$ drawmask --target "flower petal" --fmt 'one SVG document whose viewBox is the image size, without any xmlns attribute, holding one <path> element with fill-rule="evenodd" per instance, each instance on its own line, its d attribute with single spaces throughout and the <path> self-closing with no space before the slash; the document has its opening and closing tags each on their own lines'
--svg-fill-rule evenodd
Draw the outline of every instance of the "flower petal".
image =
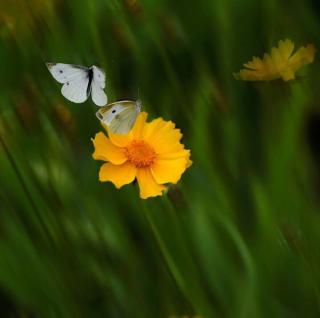
<svg viewBox="0 0 320 318">
<path fill-rule="evenodd" d="M 287 39 L 285 40 L 280 40 L 278 44 L 279 53 L 280 53 L 284 61 L 288 60 L 290 57 L 294 49 L 294 44 L 291 40 Z"/>
<path fill-rule="evenodd" d="M 140 190 L 140 197 L 143 199 L 147 199 L 148 197 L 152 197 L 162 195 L 162 192 L 166 187 L 157 183 L 153 177 L 151 172 L 149 168 L 141 168 L 137 170 L 137 178 Z"/>
<path fill-rule="evenodd" d="M 184 156 L 186 157 L 182 157 L 174 159 L 159 159 L 155 161 L 151 167 L 152 174 L 157 183 L 163 184 L 164 183 L 177 183 L 180 179 L 182 175 L 187 168 L 189 164 L 189 156 Z"/>
<path fill-rule="evenodd" d="M 311 44 L 310 44 L 305 47 L 301 47 L 295 54 L 293 54 L 289 61 L 290 65 L 294 70 L 295 71 L 301 66 L 307 64 L 312 63 L 314 59 L 315 53 L 316 52 L 315 47 Z"/>
<path fill-rule="evenodd" d="M 141 112 L 138 116 L 134 125 L 130 133 L 132 135 L 132 139 L 139 140 L 142 138 L 142 134 L 145 126 L 146 124 L 147 115 L 149 115 L 145 112 Z"/>
<path fill-rule="evenodd" d="M 108 135 L 112 143 L 117 146 L 122 148 L 127 146 L 132 140 L 132 137 L 130 133 L 126 134 L 116 134 L 112 133 L 110 129 L 107 126 Z"/>
<path fill-rule="evenodd" d="M 283 60 L 282 56 L 279 51 L 278 48 L 272 48 L 271 53 L 271 58 L 273 63 L 274 71 L 280 71 L 283 65 L 283 64 L 287 61 Z"/>
<path fill-rule="evenodd" d="M 96 137 L 92 139 L 95 149 L 95 150 L 92 156 L 96 160 L 110 161 L 112 163 L 117 165 L 122 164 L 127 161 L 127 157 L 125 155 L 124 149 L 115 146 L 101 131 L 94 136 Z"/>
<path fill-rule="evenodd" d="M 189 159 L 187 163 L 187 167 L 188 169 L 191 165 L 192 167 L 193 161 Z"/>
<path fill-rule="evenodd" d="M 158 153 L 157 158 L 162 160 L 171 159 L 185 158 L 185 157 L 189 158 L 190 156 L 190 150 L 185 149 L 183 145 L 181 143 L 181 149 L 177 151 L 169 152 L 171 153 L 165 153 L 159 154 Z"/>
<path fill-rule="evenodd" d="M 170 121 L 164 121 L 161 117 L 147 124 L 144 131 L 143 138 L 152 145 L 157 154 L 179 151 L 183 149 L 183 145 L 180 142 L 182 135 L 179 129 L 176 129 L 174 123 Z"/>
<path fill-rule="evenodd" d="M 252 61 L 250 61 L 246 63 L 243 64 L 244 67 L 254 70 L 262 70 L 264 67 L 264 65 L 261 59 L 257 57 L 253 57 Z"/>
<path fill-rule="evenodd" d="M 295 79 L 295 74 L 293 70 L 289 69 L 286 70 L 281 72 L 280 73 L 281 78 L 285 81 L 287 81 Z"/>
<path fill-rule="evenodd" d="M 103 182 L 108 181 L 112 182 L 118 189 L 122 187 L 122 186 L 130 183 L 134 181 L 136 174 L 136 167 L 132 164 L 128 162 L 125 163 L 121 165 L 115 165 L 111 163 L 104 163 L 100 169 L 99 176 L 99 180 Z"/>
<path fill-rule="evenodd" d="M 315 53 L 316 51 L 314 46 L 310 44 L 305 47 L 301 47 L 297 52 L 293 54 L 294 44 L 291 40 L 287 39 L 283 41 L 279 41 L 278 46 L 271 49 L 271 54 L 265 53 L 262 60 L 255 57 L 249 62 L 244 64 L 245 69 L 242 70 L 238 73 L 233 74 L 236 79 L 251 81 L 268 81 L 281 78 L 285 81 L 293 80 L 295 77 L 295 72 L 299 70 L 299 68 L 306 64 L 313 62 Z"/>
</svg>

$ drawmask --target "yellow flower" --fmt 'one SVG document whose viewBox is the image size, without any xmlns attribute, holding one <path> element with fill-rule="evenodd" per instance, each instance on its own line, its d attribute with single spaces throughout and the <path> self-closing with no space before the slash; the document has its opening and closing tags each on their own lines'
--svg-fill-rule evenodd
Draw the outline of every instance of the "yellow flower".
<svg viewBox="0 0 320 318">
<path fill-rule="evenodd" d="M 242 65 L 248 69 L 243 69 L 238 73 L 234 73 L 234 77 L 238 80 L 253 81 L 268 81 L 281 78 L 285 81 L 287 81 L 295 79 L 295 72 L 302 66 L 313 62 L 316 50 L 312 44 L 308 44 L 306 47 L 302 47 L 296 51 L 296 53 L 292 54 L 294 49 L 294 44 L 291 40 L 287 39 L 283 41 L 279 41 L 277 48 L 272 48 L 271 55 L 266 53 L 264 55 L 263 59 L 255 57 L 249 62 Z"/>
<path fill-rule="evenodd" d="M 108 129 L 108 137 L 102 132 L 97 133 L 93 141 L 95 149 L 92 157 L 96 160 L 100 160 L 107 161 L 100 167 L 99 178 L 100 181 L 110 181 L 118 188 L 130 183 L 137 179 L 140 190 L 140 197 L 144 199 L 155 196 L 162 195 L 162 191 L 166 188 L 165 184 L 170 183 L 177 183 L 186 169 L 191 165 L 190 156 L 190 150 L 186 150 L 180 140 L 182 137 L 180 130 L 175 128 L 175 124 L 170 121 L 165 121 L 161 118 L 156 119 L 149 123 L 146 122 L 147 117 L 147 113 L 141 112 L 137 118 L 135 125 L 127 135 L 114 134 Z"/>
</svg>

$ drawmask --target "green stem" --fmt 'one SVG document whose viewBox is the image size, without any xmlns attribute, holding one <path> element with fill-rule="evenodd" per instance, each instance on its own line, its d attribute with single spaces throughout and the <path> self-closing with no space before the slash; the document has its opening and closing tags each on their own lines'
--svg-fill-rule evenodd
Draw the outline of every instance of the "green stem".
<svg viewBox="0 0 320 318">
<path fill-rule="evenodd" d="M 150 215 L 150 213 L 146 208 L 144 204 L 142 204 L 143 206 L 144 215 L 156 240 L 164 259 L 174 279 L 176 284 L 186 299 L 188 299 L 185 285 L 184 280 L 174 262 L 159 232 Z"/>
</svg>

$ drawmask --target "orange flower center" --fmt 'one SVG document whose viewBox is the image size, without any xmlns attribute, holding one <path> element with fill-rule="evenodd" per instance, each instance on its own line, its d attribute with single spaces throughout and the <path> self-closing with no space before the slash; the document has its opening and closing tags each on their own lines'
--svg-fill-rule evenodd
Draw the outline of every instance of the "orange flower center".
<svg viewBox="0 0 320 318">
<path fill-rule="evenodd" d="M 142 140 L 133 140 L 125 149 L 128 160 L 133 163 L 136 167 L 141 168 L 147 167 L 151 165 L 154 161 L 156 154 L 154 150 L 149 144 Z"/>
</svg>

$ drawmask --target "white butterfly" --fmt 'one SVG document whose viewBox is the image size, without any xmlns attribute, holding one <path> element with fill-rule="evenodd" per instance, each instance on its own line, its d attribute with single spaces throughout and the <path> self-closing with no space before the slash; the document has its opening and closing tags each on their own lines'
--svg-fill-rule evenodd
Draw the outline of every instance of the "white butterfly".
<svg viewBox="0 0 320 318">
<path fill-rule="evenodd" d="M 86 101 L 91 93 L 92 99 L 95 104 L 99 106 L 103 106 L 107 104 L 107 97 L 104 91 L 105 85 L 105 76 L 104 71 L 93 65 L 89 68 L 81 66 L 68 64 L 58 63 L 46 63 L 47 66 L 50 72 L 56 81 L 63 84 L 61 91 L 63 96 L 69 100 L 75 103 L 81 103 Z"/>
<path fill-rule="evenodd" d="M 96 114 L 97 118 L 105 125 L 108 126 L 111 131 L 116 134 L 126 134 L 130 131 L 134 124 L 136 120 L 137 116 L 141 110 L 141 101 L 139 100 L 135 102 L 131 101 L 123 100 L 125 101 L 118 101 L 107 105 L 99 109 Z"/>
</svg>

